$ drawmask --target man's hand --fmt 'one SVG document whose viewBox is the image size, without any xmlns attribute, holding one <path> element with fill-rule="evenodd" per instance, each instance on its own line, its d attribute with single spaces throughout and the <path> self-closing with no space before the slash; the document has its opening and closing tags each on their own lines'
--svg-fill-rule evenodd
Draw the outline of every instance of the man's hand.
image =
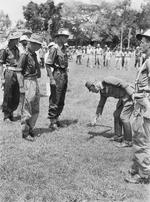
<svg viewBox="0 0 150 202">
<path fill-rule="evenodd" d="M 96 115 L 92 121 L 91 122 L 91 126 L 95 126 L 97 122 L 98 118 L 99 120 L 99 115 L 97 113 Z"/>
</svg>

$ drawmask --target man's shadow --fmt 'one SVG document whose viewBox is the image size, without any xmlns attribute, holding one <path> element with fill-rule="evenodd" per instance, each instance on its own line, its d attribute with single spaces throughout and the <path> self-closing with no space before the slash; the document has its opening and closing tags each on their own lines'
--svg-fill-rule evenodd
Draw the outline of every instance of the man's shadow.
<svg viewBox="0 0 150 202">
<path fill-rule="evenodd" d="M 91 129 L 88 133 L 88 134 L 91 136 L 87 138 L 87 142 L 88 141 L 94 138 L 95 137 L 100 136 L 108 138 L 112 138 L 114 135 L 114 133 L 110 132 L 112 129 L 113 128 L 108 126 L 102 125 L 96 125 L 99 126 L 106 128 L 102 131 L 101 132 L 97 132 L 93 131 L 95 127 L 91 126 L 92 131 Z M 90 128 L 90 125 L 89 126 Z"/>
<path fill-rule="evenodd" d="M 70 126 L 71 125 L 77 124 L 78 123 L 78 119 L 66 119 L 59 121 L 60 126 L 57 128 L 61 129 L 59 128 L 65 128 Z M 49 133 L 56 131 L 57 130 L 52 131 L 51 128 L 36 128 L 34 131 L 36 136 L 41 136 L 42 134 Z"/>
</svg>

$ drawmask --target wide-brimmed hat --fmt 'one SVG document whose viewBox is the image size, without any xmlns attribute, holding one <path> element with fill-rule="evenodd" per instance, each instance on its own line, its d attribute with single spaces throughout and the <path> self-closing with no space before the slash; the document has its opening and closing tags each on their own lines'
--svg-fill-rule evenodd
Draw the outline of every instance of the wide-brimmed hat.
<svg viewBox="0 0 150 202">
<path fill-rule="evenodd" d="M 26 41 L 30 40 L 29 39 L 26 35 L 22 35 L 20 38 L 19 42 Z"/>
<path fill-rule="evenodd" d="M 28 39 L 29 42 L 34 43 L 41 45 L 42 45 L 42 43 L 41 38 L 37 35 L 32 35 L 31 38 Z"/>
<path fill-rule="evenodd" d="M 63 28 L 62 29 L 61 28 L 55 36 L 56 37 L 61 36 L 65 36 L 69 37 L 70 34 L 68 30 Z"/>
<path fill-rule="evenodd" d="M 32 31 L 30 30 L 24 30 L 22 34 L 23 35 L 32 34 Z"/>
<path fill-rule="evenodd" d="M 20 37 L 21 36 L 17 33 L 13 33 L 8 36 L 8 41 L 13 40 L 19 39 Z"/>
<path fill-rule="evenodd" d="M 143 34 L 137 34 L 136 37 L 138 40 L 141 40 L 143 36 L 144 37 L 150 38 L 150 29 L 146 30 L 148 31 L 143 32 Z"/>
</svg>

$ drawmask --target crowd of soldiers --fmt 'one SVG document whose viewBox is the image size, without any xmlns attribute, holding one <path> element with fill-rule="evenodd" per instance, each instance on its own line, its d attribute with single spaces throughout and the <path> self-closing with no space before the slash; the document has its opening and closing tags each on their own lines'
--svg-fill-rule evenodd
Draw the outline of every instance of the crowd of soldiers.
<svg viewBox="0 0 150 202">
<path fill-rule="evenodd" d="M 121 69 L 129 70 L 133 59 L 134 61 L 134 67 L 136 68 L 140 67 L 145 57 L 145 54 L 142 53 L 139 46 L 133 49 L 129 48 L 126 48 L 120 49 L 120 47 L 118 47 L 112 50 L 106 45 L 105 45 L 103 49 L 100 45 L 101 44 L 98 44 L 94 46 L 90 45 L 86 46 L 80 46 L 74 47 L 76 46 L 70 46 L 68 49 L 68 53 L 70 57 L 70 58 L 75 60 L 76 64 L 80 65 L 82 64 L 86 66 L 87 67 L 93 68 L 97 68 L 101 69 L 103 68 L 112 69 L 113 67 L 117 69 L 118 70 L 123 70 Z"/>
<path fill-rule="evenodd" d="M 61 124 L 59 118 L 63 110 L 67 88 L 68 80 L 68 57 L 73 54 L 76 54 L 76 64 L 82 64 L 82 54 L 86 55 L 86 66 L 92 68 L 96 65 L 98 68 L 109 67 L 110 61 L 113 54 L 115 57 L 115 65 L 117 69 L 122 69 L 124 65 L 127 69 L 132 52 L 127 50 L 122 53 L 122 51 L 117 49 L 114 53 L 106 46 L 103 50 L 99 44 L 95 48 L 90 45 L 83 49 L 79 47 L 73 51 L 71 51 L 68 45 L 69 32 L 65 29 L 60 29 L 56 35 L 55 33 L 55 40 L 47 45 L 41 40 L 39 36 L 30 32 L 23 33 L 21 37 L 14 34 L 9 36 L 6 47 L 2 49 L 0 57 L 1 71 L 1 82 L 4 92 L 3 96 L 2 111 L 4 115 L 4 121 L 6 124 L 15 120 L 14 113 L 17 109 L 17 116 L 21 116 L 21 124 L 22 138 L 26 140 L 34 141 L 35 139 L 34 127 L 38 118 L 40 105 L 40 95 L 38 83 L 38 80 L 41 76 L 41 67 L 46 67 L 50 85 L 50 91 L 48 115 L 50 122 L 50 131 L 58 130 Z M 134 147 L 134 155 L 132 168 L 129 172 L 129 177 L 125 178 L 126 182 L 137 183 L 148 183 L 150 180 L 150 100 L 149 102 L 150 88 L 149 80 L 150 74 L 150 62 L 149 58 L 150 46 L 150 29 L 147 32 L 137 35 L 137 39 L 141 41 L 140 51 L 142 50 L 143 55 L 135 53 L 135 66 L 139 64 L 139 70 L 136 81 L 136 88 L 132 87 L 126 82 L 115 77 L 107 77 L 97 83 L 89 81 L 87 81 L 85 85 L 92 93 L 100 93 L 100 99 L 95 116 L 91 123 L 91 126 L 95 126 L 99 118 L 102 117 L 104 106 L 108 97 L 113 97 L 119 100 L 118 101 L 114 115 L 114 127 L 115 135 L 112 140 L 119 142 L 119 147 Z M 130 117 L 133 116 L 133 124 L 131 124 Z M 137 61 L 136 55 L 141 57 Z M 139 52 L 139 47 L 135 52 Z M 92 62 L 94 57 L 94 65 Z"/>
</svg>

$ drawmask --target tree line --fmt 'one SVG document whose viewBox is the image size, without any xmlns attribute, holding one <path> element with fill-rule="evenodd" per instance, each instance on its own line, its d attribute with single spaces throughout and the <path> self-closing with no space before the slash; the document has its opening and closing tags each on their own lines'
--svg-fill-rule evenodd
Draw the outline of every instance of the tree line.
<svg viewBox="0 0 150 202">
<path fill-rule="evenodd" d="M 106 44 L 113 48 L 122 43 L 122 47 L 129 47 L 137 46 L 138 42 L 135 37 L 137 33 L 150 28 L 150 2 L 145 0 L 145 4 L 142 5 L 140 10 L 136 10 L 131 7 L 131 0 L 119 0 L 112 2 L 114 3 L 103 1 L 97 4 L 87 4 L 85 3 L 68 1 L 67 3 L 60 3 L 57 5 L 55 5 L 53 0 L 48 0 L 44 3 L 38 4 L 34 2 L 30 2 L 25 6 L 23 6 L 23 14 L 26 22 L 18 21 L 17 28 L 22 28 L 22 25 L 27 28 L 32 30 L 34 32 L 43 33 L 50 38 L 48 40 L 53 40 L 55 34 L 59 28 L 64 27 L 68 28 L 72 35 L 72 39 L 70 39 L 70 43 L 77 45 L 84 45 L 95 42 L 99 43 L 100 42 L 102 46 Z M 10 24 L 9 16 L 6 19 L 8 27 L 8 19 Z"/>
</svg>

